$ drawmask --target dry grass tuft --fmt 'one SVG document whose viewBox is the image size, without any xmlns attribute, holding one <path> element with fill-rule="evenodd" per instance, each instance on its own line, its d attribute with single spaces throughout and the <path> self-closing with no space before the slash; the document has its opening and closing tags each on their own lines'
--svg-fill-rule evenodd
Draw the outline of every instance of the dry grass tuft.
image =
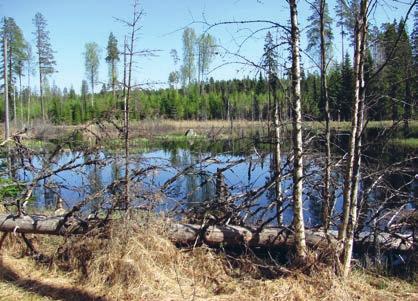
<svg viewBox="0 0 418 301">
<path fill-rule="evenodd" d="M 343 280 L 335 276 L 330 269 L 315 267 L 309 275 L 297 271 L 289 271 L 285 277 L 279 276 L 281 269 L 269 266 L 249 253 L 233 259 L 225 253 L 202 247 L 188 250 L 176 248 L 166 237 L 166 229 L 163 223 L 153 222 L 144 226 L 138 226 L 138 221 L 130 220 L 116 223 L 110 227 L 106 238 L 101 238 L 96 235 L 64 239 L 57 237 L 45 237 L 33 239 L 36 248 L 53 258 L 51 262 L 37 263 L 28 257 L 22 257 L 25 253 L 25 246 L 11 235 L 4 246 L 0 264 L 0 300 L 186 300 L 371 300 L 417 300 L 418 296 L 416 285 L 401 280 L 373 275 L 360 271 L 354 271 L 348 279 Z"/>
</svg>

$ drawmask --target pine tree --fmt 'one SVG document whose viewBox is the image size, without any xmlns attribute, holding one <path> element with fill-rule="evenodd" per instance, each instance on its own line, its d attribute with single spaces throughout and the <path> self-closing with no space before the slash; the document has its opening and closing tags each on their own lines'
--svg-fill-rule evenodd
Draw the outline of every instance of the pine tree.
<svg viewBox="0 0 418 301">
<path fill-rule="evenodd" d="M 1 31 L 1 36 L 7 38 L 7 58 L 8 62 L 6 62 L 8 77 L 8 93 L 9 99 L 15 99 L 16 91 L 15 87 L 16 85 L 16 79 L 19 78 L 19 87 L 20 85 L 19 96 L 21 93 L 21 81 L 23 74 L 24 67 L 24 63 L 26 59 L 27 51 L 26 53 L 27 44 L 24 39 L 22 31 L 13 18 L 5 17 L 3 20 L 3 25 Z M 13 111 L 16 112 L 16 104 L 14 103 Z M 12 117 L 16 120 L 17 116 Z"/>
<path fill-rule="evenodd" d="M 34 18 L 33 22 L 35 26 L 35 32 L 32 32 L 35 36 L 36 45 L 38 58 L 39 78 L 40 90 L 41 106 L 43 122 L 46 118 L 45 106 L 44 101 L 44 82 L 47 76 L 55 72 L 55 67 L 56 63 L 54 59 L 54 52 L 51 47 L 49 35 L 49 31 L 47 29 L 47 21 L 41 13 L 37 13 Z"/>
<path fill-rule="evenodd" d="M 308 51 L 316 55 L 320 56 L 321 50 L 320 42 L 321 38 L 321 10 L 322 0 L 315 0 L 312 4 L 311 8 L 312 12 L 308 19 L 309 24 L 307 28 L 307 36 L 308 40 L 307 51 Z M 326 55 L 328 58 L 331 57 L 332 47 L 332 43 L 334 36 L 332 30 L 332 19 L 329 13 L 328 5 L 329 4 L 325 3 L 323 9 L 324 28 L 325 46 Z"/>
</svg>

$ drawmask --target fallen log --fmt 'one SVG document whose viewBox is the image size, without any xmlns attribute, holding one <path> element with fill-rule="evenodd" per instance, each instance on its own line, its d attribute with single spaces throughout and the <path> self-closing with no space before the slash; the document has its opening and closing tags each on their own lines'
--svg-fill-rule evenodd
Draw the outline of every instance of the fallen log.
<svg viewBox="0 0 418 301">
<path fill-rule="evenodd" d="M 187 224 L 177 224 L 173 223 L 167 225 L 169 239 L 175 243 L 183 245 L 193 245 L 196 243 L 204 243 L 210 246 L 216 247 L 221 245 L 235 247 L 242 246 L 246 246 L 254 248 L 270 248 L 286 246 L 293 246 L 295 242 L 293 232 L 287 228 L 283 227 L 279 228 L 265 228 L 260 231 L 244 227 L 228 225 L 222 225 L 210 226 L 203 228 L 199 225 Z M 88 224 L 84 221 L 79 220 L 62 216 L 56 216 L 52 217 L 46 216 L 36 215 L 16 217 L 12 215 L 0 215 L 0 232 L 11 232 L 37 234 L 61 235 L 84 234 L 88 229 Z M 414 250 L 415 246 L 411 238 L 401 234 L 380 233 L 376 238 L 368 232 L 362 232 L 355 241 L 355 248 L 364 249 L 372 249 L 376 244 L 383 250 L 389 250 L 410 251 Z M 336 231 L 329 231 L 328 238 L 322 230 L 306 229 L 306 241 L 309 246 L 325 248 L 337 244 Z"/>
<path fill-rule="evenodd" d="M 79 234 L 85 233 L 88 227 L 87 223 L 73 218 L 68 218 L 65 216 L 55 216 L 33 215 L 27 215 L 15 216 L 11 214 L 8 215 L 4 214 L 0 214 L 0 232 L 12 232 L 34 234 L 60 235 Z"/>
<path fill-rule="evenodd" d="M 210 226 L 202 231 L 201 226 L 197 225 L 183 224 L 174 224 L 169 227 L 169 236 L 172 241 L 180 244 L 191 245 L 200 240 L 210 246 L 218 246 L 222 245 L 231 246 L 246 246 L 254 248 L 270 248 L 295 245 L 295 238 L 293 232 L 286 228 L 265 228 L 258 232 L 243 227 L 235 226 L 223 226 L 219 225 L 215 226 Z M 377 244 L 381 250 L 387 250 L 412 251 L 415 247 L 411 237 L 400 234 L 393 235 L 389 233 L 379 233 L 376 238 L 368 232 L 362 232 L 355 241 L 355 248 L 362 249 L 374 249 Z M 337 244 L 337 231 L 328 231 L 328 238 L 322 230 L 305 229 L 306 243 L 311 247 L 326 248 Z"/>
</svg>

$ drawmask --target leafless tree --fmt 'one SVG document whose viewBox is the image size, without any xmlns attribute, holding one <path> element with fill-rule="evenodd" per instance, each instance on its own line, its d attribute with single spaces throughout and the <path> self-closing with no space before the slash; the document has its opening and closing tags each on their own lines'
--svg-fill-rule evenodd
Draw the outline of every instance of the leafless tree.
<svg viewBox="0 0 418 301">
<path fill-rule="evenodd" d="M 292 66 L 291 70 L 292 78 L 291 94 L 292 102 L 292 121 L 293 129 L 292 133 L 293 147 L 293 199 L 294 223 L 297 255 L 301 259 L 305 259 L 307 252 L 305 237 L 305 230 L 303 214 L 303 152 L 302 129 L 301 95 L 300 76 L 300 34 L 298 20 L 297 0 L 289 0 L 291 27 L 291 38 Z"/>
</svg>

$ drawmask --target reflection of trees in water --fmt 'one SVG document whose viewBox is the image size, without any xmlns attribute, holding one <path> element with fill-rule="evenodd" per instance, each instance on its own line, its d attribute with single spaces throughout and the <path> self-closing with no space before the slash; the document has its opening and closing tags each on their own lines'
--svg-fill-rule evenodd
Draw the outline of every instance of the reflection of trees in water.
<svg viewBox="0 0 418 301">
<path fill-rule="evenodd" d="M 170 196 L 178 200 L 184 200 L 187 206 L 200 207 L 202 203 L 216 201 L 215 169 L 229 160 L 237 160 L 244 157 L 247 161 L 240 163 L 239 173 L 223 172 L 226 184 L 231 184 L 230 191 L 232 195 L 246 192 L 263 185 L 274 179 L 271 155 L 266 149 L 257 148 L 257 155 L 254 151 L 254 142 L 250 139 L 242 139 L 234 141 L 223 140 L 202 143 L 196 142 L 192 145 L 188 144 L 179 147 L 178 143 L 169 144 L 168 151 L 162 153 L 163 158 L 154 160 L 157 164 L 168 165 L 165 172 L 151 174 L 146 178 L 146 182 L 162 183 L 169 177 L 195 163 L 194 169 L 174 182 L 170 187 Z M 107 184 L 119 179 L 123 169 L 120 165 L 116 155 L 110 155 L 109 166 L 105 167 L 100 164 L 94 164 L 87 166 L 80 170 L 62 173 L 58 176 L 53 176 L 42 181 L 35 192 L 37 199 L 42 201 L 42 206 L 53 206 L 55 202 L 55 192 L 60 193 L 67 181 L 71 181 L 70 177 L 79 177 L 75 184 L 83 187 L 74 187 L 85 192 L 79 193 L 78 199 L 99 191 Z M 362 217 L 367 225 L 367 217 L 373 214 L 384 203 L 384 209 L 396 208 L 409 201 L 417 205 L 418 186 L 417 181 L 410 182 L 414 175 L 412 171 L 388 173 L 384 175 L 378 185 L 364 196 L 364 203 L 361 208 Z M 320 152 L 316 152 L 305 156 L 305 171 L 306 179 L 304 189 L 305 215 L 309 226 L 318 225 L 321 220 L 322 192 L 322 169 L 318 166 L 323 166 Z M 367 177 L 376 171 L 376 166 L 380 167 L 400 160 L 406 155 L 401 148 L 380 149 L 374 151 L 369 150 L 364 159 L 365 168 L 362 172 L 362 189 L 366 191 L 373 185 L 376 176 Z M 23 166 L 13 153 L 9 153 L 3 161 L 4 170 L 10 172 L 10 176 L 29 181 L 32 177 L 30 171 Z M 344 181 L 340 166 L 336 166 L 333 170 L 332 178 L 333 183 L 332 187 L 336 187 L 333 193 L 336 202 L 334 217 L 341 211 L 341 188 Z M 56 164 L 41 166 L 46 160 L 34 160 L 39 170 L 56 168 L 75 158 L 79 153 L 66 152 L 59 155 L 55 160 Z M 250 210 L 255 210 L 258 206 L 268 206 L 275 198 L 275 191 L 273 186 L 254 201 L 258 203 Z M 282 184 L 285 206 L 290 204 L 292 184 L 290 178 L 284 178 Z M 209 154 L 216 155 L 216 159 L 221 162 L 211 164 L 196 164 Z M 83 161 L 100 158 L 104 154 L 98 153 L 84 156 Z M 139 160 L 130 166 L 135 169 L 139 169 L 149 163 Z M 291 207 L 285 210 L 284 220 L 288 224 L 291 220 Z M 334 139 L 335 143 L 345 144 L 346 137 L 338 135 Z M 274 212 L 274 208 L 270 207 L 262 218 L 270 217 Z M 282 174 L 290 172 L 291 166 L 287 166 Z M 256 221 L 261 216 L 263 211 L 251 220 Z M 282 163 L 288 160 L 287 155 L 283 154 Z M 148 189 L 144 182 L 138 182 L 144 189 Z M 73 205 L 79 199 L 67 200 Z M 410 162 L 409 167 L 413 169 L 415 162 Z M 252 156 L 252 160 L 247 156 L 247 152 Z M 237 175 L 239 184 L 235 183 Z M 22 176 L 26 170 L 27 176 Z M 60 187 L 54 191 L 54 186 Z"/>
</svg>

